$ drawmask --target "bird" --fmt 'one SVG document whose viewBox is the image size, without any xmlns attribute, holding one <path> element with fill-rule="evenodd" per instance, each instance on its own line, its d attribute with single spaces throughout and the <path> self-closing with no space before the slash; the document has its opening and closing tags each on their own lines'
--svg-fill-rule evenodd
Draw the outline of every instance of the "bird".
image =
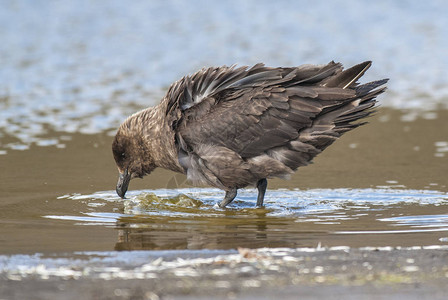
<svg viewBox="0 0 448 300">
<path fill-rule="evenodd" d="M 116 189 L 117 195 L 124 199 L 131 179 L 144 177 L 158 167 L 184 174 L 193 185 L 213 186 L 225 191 L 224 199 L 216 204 L 223 209 L 237 197 L 237 190 L 249 186 L 256 186 L 258 192 L 256 206 L 263 207 L 268 178 L 287 178 L 299 168 L 307 165 L 320 153 L 346 132 L 365 124 L 364 119 L 375 111 L 378 95 L 385 91 L 388 78 L 361 84 L 357 80 L 371 67 L 372 61 L 366 61 L 347 69 L 343 68 L 342 64 L 332 61 L 326 64 L 318 65 L 307 64 L 295 67 L 268 67 L 261 63 L 250 66 L 225 66 L 204 68 L 173 83 L 158 105 L 141 110 L 128 117 L 119 127 L 112 143 L 112 151 L 119 173 Z"/>
</svg>

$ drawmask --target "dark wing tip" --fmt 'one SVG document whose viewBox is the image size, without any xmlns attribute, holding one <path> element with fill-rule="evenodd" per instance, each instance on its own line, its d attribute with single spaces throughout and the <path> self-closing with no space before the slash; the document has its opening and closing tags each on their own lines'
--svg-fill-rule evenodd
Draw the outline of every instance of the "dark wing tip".
<svg viewBox="0 0 448 300">
<path fill-rule="evenodd" d="M 325 84 L 325 86 L 330 87 L 337 87 L 345 89 L 346 88 L 353 87 L 358 79 L 369 69 L 372 64 L 372 61 L 365 61 L 341 72 L 341 73 L 337 74 L 329 79 Z"/>
<path fill-rule="evenodd" d="M 366 83 L 359 86 L 355 88 L 356 94 L 359 96 L 363 96 L 367 94 L 377 88 L 382 86 L 386 84 L 389 80 L 390 79 L 386 78 L 384 79 L 378 80 Z M 382 93 L 386 88 L 387 87 L 382 87 L 382 88 L 378 90 L 377 89 L 378 93 Z"/>
</svg>

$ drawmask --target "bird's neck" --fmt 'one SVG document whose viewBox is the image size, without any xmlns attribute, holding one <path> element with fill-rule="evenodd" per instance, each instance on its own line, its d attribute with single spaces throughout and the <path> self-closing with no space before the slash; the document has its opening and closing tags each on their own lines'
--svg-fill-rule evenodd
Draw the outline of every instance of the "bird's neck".
<svg viewBox="0 0 448 300">
<path fill-rule="evenodd" d="M 144 119 L 143 122 L 147 124 L 142 131 L 143 137 L 150 153 L 156 166 L 177 172 L 184 173 L 183 169 L 178 162 L 178 154 L 175 145 L 175 133 L 166 120 L 166 106 L 163 102 L 156 106 L 146 109 L 141 112 Z"/>
</svg>

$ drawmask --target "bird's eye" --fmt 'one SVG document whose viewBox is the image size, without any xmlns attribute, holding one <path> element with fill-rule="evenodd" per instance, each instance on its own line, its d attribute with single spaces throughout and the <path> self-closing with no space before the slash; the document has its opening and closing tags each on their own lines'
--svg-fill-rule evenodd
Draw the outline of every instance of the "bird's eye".
<svg viewBox="0 0 448 300">
<path fill-rule="evenodd" d="M 122 154 L 121 152 L 121 157 L 124 158 L 125 158 L 126 154 L 123 152 Z"/>
</svg>

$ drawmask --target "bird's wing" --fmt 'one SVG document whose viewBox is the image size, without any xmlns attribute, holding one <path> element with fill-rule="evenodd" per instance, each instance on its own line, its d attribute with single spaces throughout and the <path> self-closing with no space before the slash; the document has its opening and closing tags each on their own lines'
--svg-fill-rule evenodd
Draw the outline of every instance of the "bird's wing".
<svg viewBox="0 0 448 300">
<path fill-rule="evenodd" d="M 213 67 L 203 69 L 190 76 L 186 76 L 171 85 L 167 93 L 166 99 L 167 103 L 167 115 L 173 117 L 173 121 L 177 118 L 181 117 L 180 113 L 200 104 L 203 100 L 212 97 L 220 101 L 227 101 L 232 100 L 242 94 L 247 90 L 262 86 L 271 86 L 288 82 L 296 84 L 305 83 L 311 84 L 322 80 L 330 75 L 340 72 L 343 67 L 338 63 L 332 62 L 326 65 L 305 65 L 294 68 L 275 68 L 265 67 L 264 64 L 257 64 L 250 68 L 246 66 L 237 68 L 234 66 Z"/>
<path fill-rule="evenodd" d="M 206 145 L 224 147 L 233 151 L 244 159 L 255 157 L 266 153 L 271 156 L 289 156 L 277 158 L 293 169 L 308 163 L 309 160 L 331 143 L 342 133 L 358 125 L 350 123 L 368 114 L 366 110 L 374 105 L 373 96 L 382 91 L 371 91 L 383 83 L 374 83 L 361 94 L 356 90 L 364 86 L 357 87 L 356 81 L 370 65 L 370 61 L 343 71 L 341 65 L 333 62 L 323 66 L 303 66 L 295 68 L 268 68 L 260 64 L 253 67 L 231 68 L 226 67 L 205 69 L 189 77 L 185 77 L 171 86 L 167 96 L 167 116 L 176 132 L 176 136 L 180 149 L 186 153 L 191 153 Z M 295 151 L 281 151 L 280 147 Z"/>
</svg>

